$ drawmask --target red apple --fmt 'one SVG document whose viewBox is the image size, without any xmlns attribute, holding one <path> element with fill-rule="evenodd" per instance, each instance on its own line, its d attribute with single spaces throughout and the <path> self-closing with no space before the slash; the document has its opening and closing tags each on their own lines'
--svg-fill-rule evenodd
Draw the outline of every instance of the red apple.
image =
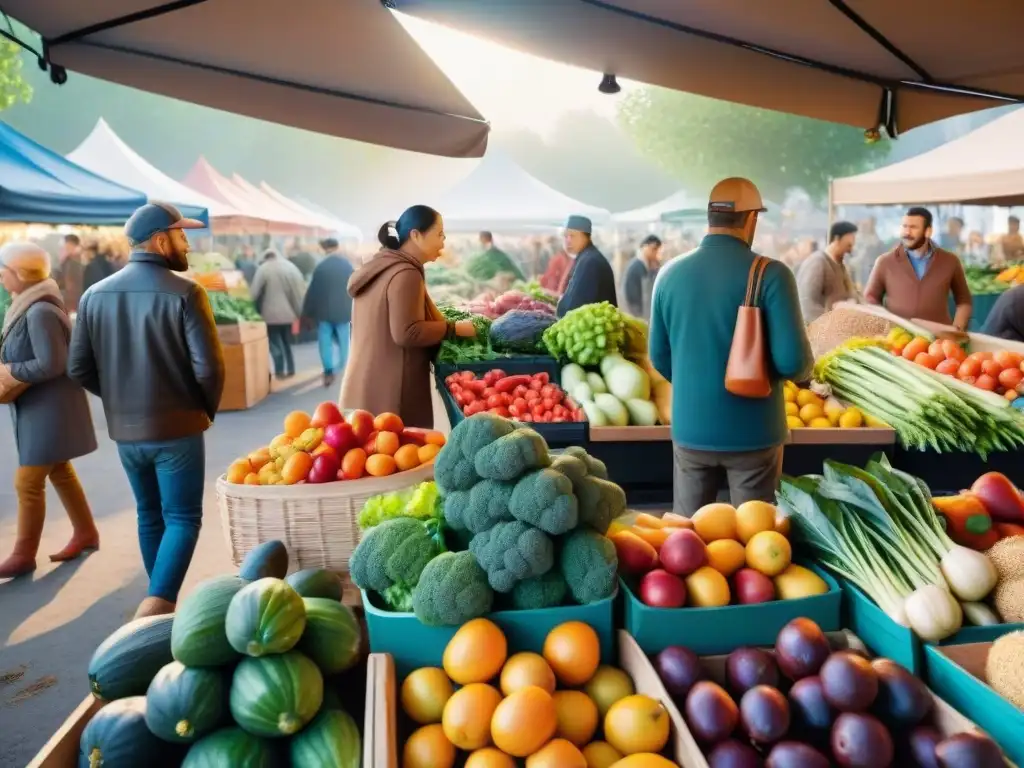
<svg viewBox="0 0 1024 768">
<path fill-rule="evenodd" d="M 324 428 L 329 425 L 343 423 L 344 418 L 341 412 L 335 403 L 327 401 L 317 406 L 311 419 L 310 426 Z"/>
<path fill-rule="evenodd" d="M 670 573 L 680 576 L 687 576 L 707 564 L 706 546 L 700 537 L 695 531 L 688 529 L 681 529 L 670 534 L 663 543 L 658 553 L 662 566 Z"/>
<path fill-rule="evenodd" d="M 972 486 L 971 490 L 981 501 L 992 518 L 998 522 L 1011 523 L 1024 523 L 1024 503 L 1020 492 L 1006 476 L 997 472 L 987 472 L 977 479 Z"/>
<path fill-rule="evenodd" d="M 322 483 L 335 481 L 340 467 L 340 462 L 336 454 L 332 453 L 324 453 L 313 458 L 313 463 L 307 478 L 307 482 L 312 483 Z"/>
<path fill-rule="evenodd" d="M 355 410 L 348 416 L 348 423 L 351 425 L 356 437 L 357 445 L 363 445 L 369 438 L 374 429 L 374 416 L 365 410 Z"/>
<path fill-rule="evenodd" d="M 351 424 L 340 422 L 328 425 L 324 430 L 323 442 L 333 448 L 339 456 L 343 456 L 349 450 L 360 445 L 360 441 L 357 437 Z"/>
<path fill-rule="evenodd" d="M 773 582 L 765 575 L 751 568 L 742 568 L 734 576 L 734 593 L 739 604 L 754 604 L 768 602 L 775 599 L 775 590 Z"/>
<path fill-rule="evenodd" d="M 640 582 L 639 591 L 641 600 L 648 606 L 660 608 L 680 608 L 686 603 L 686 587 L 682 579 L 662 569 L 657 569 L 647 573 Z"/>
</svg>

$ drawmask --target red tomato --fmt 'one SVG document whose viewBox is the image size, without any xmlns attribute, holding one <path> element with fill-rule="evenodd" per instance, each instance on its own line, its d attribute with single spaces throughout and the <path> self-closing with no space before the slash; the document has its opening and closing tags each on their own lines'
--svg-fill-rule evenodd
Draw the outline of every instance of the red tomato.
<svg viewBox="0 0 1024 768">
<path fill-rule="evenodd" d="M 934 370 L 943 359 L 932 355 L 927 352 L 921 352 L 914 359 L 915 364 Z"/>
<path fill-rule="evenodd" d="M 497 393 L 495 388 L 492 386 L 488 386 L 482 390 L 482 393 L 485 398 Z"/>
<path fill-rule="evenodd" d="M 1000 363 L 1005 368 L 1017 368 L 1021 365 L 1022 357 L 1020 354 L 1007 350 L 1000 350 L 994 355 L 994 360 Z"/>
<path fill-rule="evenodd" d="M 469 404 L 474 402 L 478 399 L 476 395 L 473 391 L 469 390 L 464 390 L 461 394 L 464 403 Z"/>
<path fill-rule="evenodd" d="M 987 351 L 980 351 L 972 353 L 968 357 L 968 359 L 974 359 L 982 362 L 994 359 L 994 353 Z"/>
<path fill-rule="evenodd" d="M 568 410 L 564 406 L 560 404 L 556 404 L 552 411 L 555 418 L 564 417 L 568 414 Z"/>
<path fill-rule="evenodd" d="M 989 360 L 983 361 L 981 367 L 982 373 L 997 379 L 1004 368 L 996 361 L 993 359 Z"/>
<path fill-rule="evenodd" d="M 542 386 L 541 390 L 540 390 L 542 397 L 551 397 L 556 389 L 555 385 L 549 383 Z"/>
<path fill-rule="evenodd" d="M 935 370 L 939 373 L 946 375 L 955 376 L 961 364 L 956 358 L 946 358 L 938 364 Z"/>
<path fill-rule="evenodd" d="M 967 354 L 963 347 L 951 340 L 943 340 L 942 347 L 945 359 L 954 359 L 962 362 L 967 356 Z"/>
<path fill-rule="evenodd" d="M 500 369 L 493 369 L 492 372 L 494 376 L 492 381 L 497 381 L 501 379 L 506 378 L 508 374 L 504 370 Z"/>
<path fill-rule="evenodd" d="M 946 355 L 941 340 L 936 340 L 929 345 L 927 352 L 934 357 L 938 358 L 940 361 L 946 358 Z"/>
<path fill-rule="evenodd" d="M 522 397 L 516 397 L 512 403 L 521 411 L 528 411 L 530 406 L 526 399 Z"/>
<path fill-rule="evenodd" d="M 517 405 L 514 402 L 508 409 L 511 415 L 515 417 L 519 417 L 521 415 L 521 411 Z"/>
<path fill-rule="evenodd" d="M 541 403 L 537 403 L 532 406 L 531 411 L 532 416 L 537 420 L 541 420 L 546 411 Z"/>
<path fill-rule="evenodd" d="M 502 406 L 503 404 L 501 396 L 497 394 L 491 394 L 487 399 L 486 404 L 489 409 L 497 408 Z"/>
<path fill-rule="evenodd" d="M 532 415 L 528 412 L 522 414 L 519 418 L 522 422 L 527 423 L 532 423 L 534 420 Z"/>
<path fill-rule="evenodd" d="M 533 389 L 529 389 L 525 394 L 525 398 L 528 402 L 532 403 L 541 400 L 539 391 Z"/>
<path fill-rule="evenodd" d="M 969 377 L 977 377 L 981 371 L 981 361 L 978 360 L 972 357 L 968 357 L 959 367 L 957 374 L 957 377 L 963 380 Z"/>
<path fill-rule="evenodd" d="M 1000 374 L 998 378 L 999 384 L 1007 389 L 1015 389 L 1021 382 L 1024 377 L 1024 373 L 1018 367 L 1006 367 Z"/>
<path fill-rule="evenodd" d="M 526 392 L 528 391 L 528 387 L 523 385 L 518 385 L 513 391 L 514 397 L 519 398 L 523 397 Z"/>
<path fill-rule="evenodd" d="M 557 423 L 563 423 L 567 421 L 566 417 L 560 416 L 555 416 L 552 418 L 552 422 Z"/>
<path fill-rule="evenodd" d="M 463 388 L 472 391 L 478 395 L 485 393 L 486 389 L 486 383 L 482 380 L 474 380 L 470 381 L 463 382 Z"/>
<path fill-rule="evenodd" d="M 982 375 L 978 376 L 974 384 L 977 388 L 989 391 L 995 391 L 997 384 L 997 380 L 993 377 L 983 373 Z"/>
<path fill-rule="evenodd" d="M 476 377 L 475 372 L 466 370 L 468 371 L 463 371 L 456 374 L 463 381 L 473 381 Z"/>
<path fill-rule="evenodd" d="M 497 396 L 500 398 L 502 406 L 508 407 L 514 401 L 514 397 L 508 393 L 502 393 Z"/>
<path fill-rule="evenodd" d="M 503 406 L 492 410 L 496 414 L 505 418 L 509 418 L 511 414 L 509 410 Z"/>
<path fill-rule="evenodd" d="M 909 342 L 904 348 L 901 355 L 906 359 L 911 361 L 915 359 L 917 355 L 928 350 L 929 342 L 922 337 L 916 337 Z"/>
<path fill-rule="evenodd" d="M 534 379 L 540 381 L 542 385 L 549 383 L 550 379 L 548 372 L 540 372 L 534 375 Z"/>
<path fill-rule="evenodd" d="M 556 405 L 555 401 L 548 397 L 543 397 L 541 403 L 545 411 L 550 411 Z"/>
<path fill-rule="evenodd" d="M 545 411 L 540 419 L 545 423 L 549 423 L 553 421 L 553 414 L 549 411 Z"/>
<path fill-rule="evenodd" d="M 546 383 L 537 378 L 534 378 L 529 385 L 529 389 L 533 391 L 539 392 Z"/>
</svg>

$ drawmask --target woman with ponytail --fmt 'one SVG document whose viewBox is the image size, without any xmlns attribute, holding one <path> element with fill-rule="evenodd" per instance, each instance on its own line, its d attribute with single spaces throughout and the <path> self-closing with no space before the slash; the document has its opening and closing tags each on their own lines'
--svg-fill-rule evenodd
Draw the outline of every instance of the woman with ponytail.
<svg viewBox="0 0 1024 768">
<path fill-rule="evenodd" d="M 385 223 L 377 234 L 382 250 L 353 274 L 347 287 L 353 300 L 351 348 L 342 388 L 341 405 L 347 409 L 363 409 L 375 414 L 390 412 L 398 414 L 407 426 L 433 428 L 430 367 L 438 346 L 446 337 L 474 337 L 475 327 L 468 321 L 449 323 L 427 295 L 424 265 L 437 259 L 444 248 L 445 236 L 441 214 L 427 206 L 417 205 L 406 210 L 397 221 Z"/>
</svg>

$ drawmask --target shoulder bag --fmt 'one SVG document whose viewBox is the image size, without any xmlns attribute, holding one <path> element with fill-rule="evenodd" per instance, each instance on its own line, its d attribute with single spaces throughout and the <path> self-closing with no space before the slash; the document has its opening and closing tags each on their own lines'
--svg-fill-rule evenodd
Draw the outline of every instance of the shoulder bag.
<svg viewBox="0 0 1024 768">
<path fill-rule="evenodd" d="M 769 262 L 766 257 L 756 256 L 749 271 L 745 300 L 738 310 L 737 320 L 725 374 L 725 387 L 728 392 L 741 397 L 761 399 L 770 396 L 772 389 L 768 373 L 767 353 L 762 311 L 759 303 L 764 274 Z"/>
</svg>

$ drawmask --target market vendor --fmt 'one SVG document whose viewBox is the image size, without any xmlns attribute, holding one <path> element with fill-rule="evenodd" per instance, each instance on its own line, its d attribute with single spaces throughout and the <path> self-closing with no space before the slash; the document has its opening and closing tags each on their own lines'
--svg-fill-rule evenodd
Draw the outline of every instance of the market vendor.
<svg viewBox="0 0 1024 768">
<path fill-rule="evenodd" d="M 920 319 L 953 326 L 962 332 L 967 329 L 972 314 L 973 302 L 961 260 L 954 254 L 937 246 L 931 239 L 933 219 L 930 211 L 922 207 L 911 207 L 903 217 L 900 245 L 877 259 L 866 286 L 863 298 L 869 303 L 884 306 L 889 311 L 908 320 Z M 947 299 L 952 292 L 956 306 L 955 318 L 950 319 Z"/>
<path fill-rule="evenodd" d="M 801 307 L 805 322 L 810 323 L 831 309 L 838 302 L 857 300 L 857 294 L 844 261 L 856 246 L 857 226 L 849 222 L 841 221 L 833 224 L 829 233 L 829 242 L 825 249 L 816 251 L 802 264 L 797 275 Z"/>
<path fill-rule="evenodd" d="M 650 303 L 653 284 L 660 266 L 660 256 L 663 243 L 660 238 L 653 234 L 647 236 L 640 244 L 637 254 L 629 263 L 624 271 L 622 282 L 623 309 L 632 316 L 648 321 L 650 316 Z"/>
<path fill-rule="evenodd" d="M 557 314 L 560 318 L 572 310 L 585 305 L 607 301 L 617 307 L 615 279 L 613 270 L 608 260 L 594 245 L 591 238 L 592 232 L 591 220 L 583 216 L 571 215 L 565 225 L 564 242 L 566 252 L 574 260 L 565 289 L 557 305 Z"/>
<path fill-rule="evenodd" d="M 663 266 L 655 282 L 649 337 L 650 360 L 658 372 L 673 383 L 671 424 L 674 458 L 674 510 L 690 517 L 703 505 L 716 501 L 722 473 L 726 476 L 733 505 L 754 499 L 773 503 L 782 465 L 783 446 L 788 435 L 783 404 L 783 381 L 789 379 L 800 380 L 810 374 L 813 358 L 799 304 L 795 276 L 785 264 L 771 260 L 765 269 L 759 305 L 762 309 L 772 391 L 768 398 L 746 398 L 732 394 L 725 389 L 725 376 L 739 308 L 743 304 L 752 267 L 757 256 L 751 249 L 759 213 L 765 211 L 758 188 L 747 179 L 729 178 L 714 186 L 708 206 L 708 233 L 694 251 Z"/>
</svg>

